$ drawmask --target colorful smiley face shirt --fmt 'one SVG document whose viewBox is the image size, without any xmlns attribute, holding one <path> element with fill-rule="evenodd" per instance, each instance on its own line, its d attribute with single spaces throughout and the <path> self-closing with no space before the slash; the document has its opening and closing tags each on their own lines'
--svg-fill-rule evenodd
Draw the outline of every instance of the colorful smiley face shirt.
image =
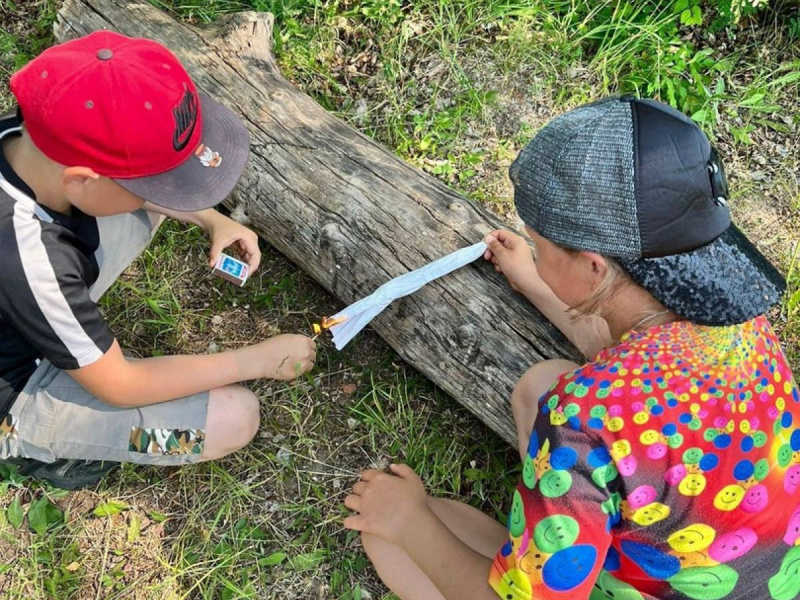
<svg viewBox="0 0 800 600">
<path fill-rule="evenodd" d="M 626 335 L 616 347 L 601 352 L 593 362 L 561 377 L 542 399 L 509 518 L 509 540 L 496 556 L 490 575 L 490 583 L 503 600 L 553 599 L 630 600 L 716 599 L 789 600 L 800 597 L 800 395 L 778 341 L 765 317 L 732 327 L 701 327 L 682 321 Z"/>
</svg>

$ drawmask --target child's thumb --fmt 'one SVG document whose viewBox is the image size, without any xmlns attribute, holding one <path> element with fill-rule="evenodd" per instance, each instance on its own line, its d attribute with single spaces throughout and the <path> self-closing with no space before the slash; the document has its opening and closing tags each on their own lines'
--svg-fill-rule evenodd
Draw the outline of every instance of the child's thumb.
<svg viewBox="0 0 800 600">
<path fill-rule="evenodd" d="M 223 246 L 217 243 L 213 244 L 209 252 L 208 259 L 209 257 L 209 265 L 212 269 L 215 266 L 221 253 L 223 249 Z"/>
<path fill-rule="evenodd" d="M 492 235 L 488 235 L 484 240 L 488 247 L 492 252 L 493 254 L 498 255 L 506 250 L 502 242 Z"/>
</svg>

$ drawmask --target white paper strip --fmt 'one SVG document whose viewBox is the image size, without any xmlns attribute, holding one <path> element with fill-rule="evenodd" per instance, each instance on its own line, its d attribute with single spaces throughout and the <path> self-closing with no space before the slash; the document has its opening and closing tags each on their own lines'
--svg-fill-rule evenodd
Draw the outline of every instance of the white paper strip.
<svg viewBox="0 0 800 600">
<path fill-rule="evenodd" d="M 330 328 L 335 346 L 339 350 L 343 349 L 373 318 L 379 314 L 396 299 L 412 294 L 430 282 L 463 267 L 481 257 L 487 249 L 486 243 L 481 242 L 452 253 L 418 269 L 397 277 L 382 285 L 370 295 L 359 300 L 333 316 L 331 320 L 345 319 L 343 322 Z"/>
</svg>

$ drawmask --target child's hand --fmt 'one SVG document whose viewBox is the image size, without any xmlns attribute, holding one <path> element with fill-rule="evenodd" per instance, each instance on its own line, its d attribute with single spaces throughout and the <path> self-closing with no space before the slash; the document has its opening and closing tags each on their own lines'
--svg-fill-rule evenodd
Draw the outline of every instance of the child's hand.
<svg viewBox="0 0 800 600">
<path fill-rule="evenodd" d="M 211 249 L 209 253 L 209 264 L 212 268 L 216 263 L 221 252 L 229 246 L 235 246 L 239 257 L 248 263 L 251 273 L 255 272 L 260 263 L 261 255 L 259 247 L 257 234 L 248 228 L 217 212 L 207 230 L 211 240 Z"/>
<path fill-rule="evenodd" d="M 427 503 L 427 496 L 421 480 L 409 466 L 391 464 L 390 469 L 394 475 L 375 470 L 368 470 L 362 473 L 360 481 L 354 485 L 352 492 L 345 500 L 345 506 L 359 514 L 344 519 L 344 527 L 377 536 L 391 543 L 402 545 L 402 534 L 413 528 L 409 527 L 422 512 L 430 510 Z"/>
<path fill-rule="evenodd" d="M 486 236 L 485 241 L 489 249 L 484 253 L 484 258 L 493 264 L 497 272 L 504 274 L 513 290 L 517 292 L 524 292 L 526 288 L 537 280 L 538 276 L 530 247 L 522 236 L 505 230 L 496 230 Z"/>
<path fill-rule="evenodd" d="M 259 378 L 263 377 L 285 381 L 292 380 L 312 369 L 316 360 L 316 343 L 311 339 L 303 335 L 293 334 L 284 334 L 269 339 L 256 345 L 241 349 L 242 361 L 247 363 L 243 366 L 244 372 L 251 372 L 255 370 L 253 378 Z"/>
</svg>

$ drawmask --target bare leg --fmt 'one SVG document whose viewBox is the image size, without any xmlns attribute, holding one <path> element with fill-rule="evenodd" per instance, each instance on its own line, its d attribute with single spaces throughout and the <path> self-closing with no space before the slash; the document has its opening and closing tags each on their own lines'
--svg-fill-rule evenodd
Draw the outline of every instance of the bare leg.
<svg viewBox="0 0 800 600">
<path fill-rule="evenodd" d="M 368 534 L 362 534 L 362 542 L 366 552 L 384 583 L 402 600 L 445 600 L 442 595 L 426 575 L 400 547 Z M 430 507 L 439 518 L 460 540 L 485 556 L 492 559 L 509 537 L 505 527 L 480 511 L 466 504 L 446 499 L 429 498 L 428 502 Z"/>
<path fill-rule="evenodd" d="M 254 437 L 258 431 L 260 419 L 258 398 L 244 386 L 231 385 L 212 390 L 210 394 L 207 418 L 206 435 L 202 460 L 212 460 L 220 458 L 238 450 L 247 445 Z"/>
<path fill-rule="evenodd" d="M 520 379 L 514 389 L 511 400 L 512 411 L 516 424 L 520 456 L 524 461 L 531 432 L 538 412 L 538 402 L 541 397 L 552 385 L 561 374 L 576 370 L 580 366 L 567 360 L 557 359 L 539 363 L 530 368 Z"/>
</svg>

